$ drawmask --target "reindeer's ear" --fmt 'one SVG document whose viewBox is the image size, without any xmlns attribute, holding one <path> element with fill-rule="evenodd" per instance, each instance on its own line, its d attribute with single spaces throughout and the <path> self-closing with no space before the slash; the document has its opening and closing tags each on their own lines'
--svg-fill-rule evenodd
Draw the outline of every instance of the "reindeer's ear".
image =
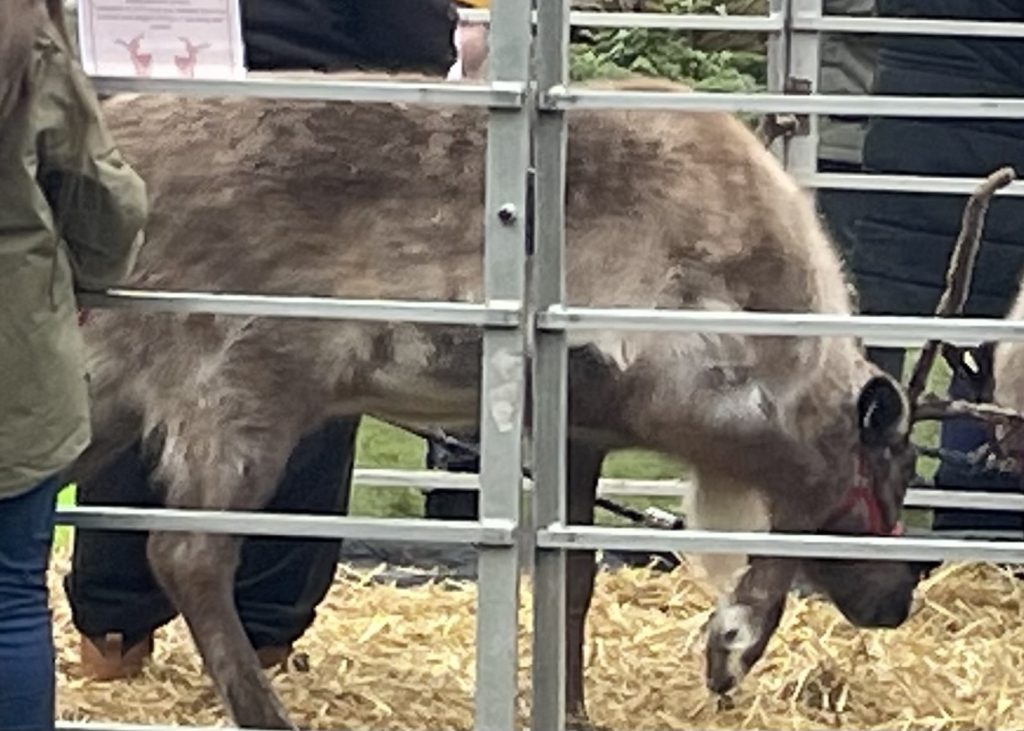
<svg viewBox="0 0 1024 731">
<path fill-rule="evenodd" d="M 909 406 L 900 386 L 894 379 L 887 375 L 878 375 L 871 378 L 863 387 L 858 399 L 858 425 L 862 444 L 870 446 L 880 446 L 892 443 L 902 436 L 909 427 Z"/>
</svg>

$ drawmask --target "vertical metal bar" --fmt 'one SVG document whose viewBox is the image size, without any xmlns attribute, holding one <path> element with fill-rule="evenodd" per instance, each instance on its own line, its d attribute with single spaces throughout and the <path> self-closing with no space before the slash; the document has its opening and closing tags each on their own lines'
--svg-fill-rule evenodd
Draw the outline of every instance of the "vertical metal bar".
<svg viewBox="0 0 1024 731">
<path fill-rule="evenodd" d="M 788 76 L 792 79 L 798 79 L 806 82 L 810 85 L 809 93 L 816 93 L 819 87 L 820 71 L 820 34 L 816 31 L 800 31 L 791 29 L 791 37 L 789 42 L 790 52 Z M 787 140 L 785 161 L 787 170 L 794 175 L 814 174 L 818 169 L 819 125 L 819 115 L 810 115 L 807 134 L 792 137 Z M 823 0 L 788 0 L 792 5 L 792 11 L 795 18 L 821 19 Z"/>
<path fill-rule="evenodd" d="M 533 463 L 534 467 L 533 520 L 539 528 L 554 523 L 567 523 L 566 467 L 567 403 L 567 338 L 564 332 L 534 332 L 535 350 L 533 369 Z M 539 309 L 563 303 L 565 296 L 565 177 L 567 126 L 564 111 L 538 111 L 535 124 L 536 166 L 535 193 L 536 219 L 536 246 L 531 269 L 535 305 Z M 534 621 L 532 683 L 532 730 L 537 731 L 564 731 L 566 718 L 565 677 L 566 552 L 562 549 L 536 549 L 534 556 Z M 538 92 L 568 82 L 569 0 L 541 0 L 538 12 Z"/>
<path fill-rule="evenodd" d="M 787 0 L 769 0 L 769 17 L 782 17 L 784 24 L 783 30 L 770 33 L 767 40 L 767 88 L 770 93 L 782 93 L 785 87 L 785 82 L 788 72 L 789 46 L 790 34 L 785 22 L 789 15 L 789 4 Z M 783 138 L 778 138 L 772 142 L 769 148 L 776 157 L 781 160 L 785 160 L 785 143 Z"/>
<path fill-rule="evenodd" d="M 487 301 L 506 300 L 525 302 L 525 229 L 530 140 L 530 109 L 490 109 L 486 158 L 484 293 Z M 480 418 L 481 438 L 480 519 L 519 520 L 522 479 L 522 441 L 525 369 L 525 343 L 522 330 L 484 330 Z M 517 547 L 479 547 L 475 723 L 476 731 L 513 731 L 516 727 L 518 656 L 519 567 Z M 491 11 L 489 71 L 490 80 L 528 81 L 532 24 L 530 3 L 519 0 L 493 0 Z"/>
</svg>

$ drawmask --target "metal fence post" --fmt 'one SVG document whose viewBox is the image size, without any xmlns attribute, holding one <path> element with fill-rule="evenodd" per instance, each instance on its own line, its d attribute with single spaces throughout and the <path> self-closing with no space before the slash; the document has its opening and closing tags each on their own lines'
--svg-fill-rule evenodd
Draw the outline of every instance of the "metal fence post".
<svg viewBox="0 0 1024 731">
<path fill-rule="evenodd" d="M 528 107 L 489 110 L 486 168 L 484 271 L 484 295 L 489 304 L 498 301 L 525 302 L 525 232 L 530 142 L 530 116 Z M 521 323 L 519 329 L 484 329 L 480 415 L 481 443 L 481 474 L 480 519 L 519 522 L 522 479 L 522 446 L 525 364 L 525 341 Z M 519 563 L 517 546 L 479 546 L 475 719 L 476 731 L 513 731 L 516 727 L 518 660 Z M 492 5 L 490 35 L 490 80 L 528 82 L 532 31 L 531 4 L 522 0 L 495 0 Z"/>
<path fill-rule="evenodd" d="M 823 0 L 785 0 L 790 9 L 784 33 L 788 36 L 789 54 L 787 76 L 787 87 L 799 89 L 800 93 L 813 94 L 819 88 L 820 69 L 820 33 L 816 30 L 804 30 L 800 21 L 821 20 L 823 12 Z M 790 173 L 800 176 L 815 174 L 818 170 L 817 161 L 819 141 L 819 115 L 810 113 L 806 130 L 790 137 L 786 140 L 785 166 Z"/>
<path fill-rule="evenodd" d="M 767 90 L 771 93 L 782 93 L 785 87 L 785 82 L 788 75 L 789 44 L 790 38 L 788 23 L 790 7 L 789 0 L 769 0 L 769 17 L 782 17 L 784 26 L 781 31 L 769 33 L 766 44 L 766 67 Z M 785 160 L 785 141 L 783 137 L 779 137 L 772 142 L 769 148 L 778 159 Z"/>
<path fill-rule="evenodd" d="M 564 331 L 535 332 L 536 348 L 533 373 L 534 521 L 540 528 L 567 522 L 566 486 L 567 384 L 567 337 Z M 534 302 L 538 310 L 563 303 L 565 292 L 565 161 L 567 144 L 567 127 L 564 111 L 539 109 L 535 127 L 536 159 L 536 246 L 531 273 L 534 290 Z M 536 731 L 562 731 L 565 727 L 566 551 L 560 548 L 550 549 L 538 548 L 534 560 L 534 616 L 532 698 L 532 728 Z M 538 11 L 538 93 L 568 82 L 569 0 L 543 0 Z"/>
</svg>

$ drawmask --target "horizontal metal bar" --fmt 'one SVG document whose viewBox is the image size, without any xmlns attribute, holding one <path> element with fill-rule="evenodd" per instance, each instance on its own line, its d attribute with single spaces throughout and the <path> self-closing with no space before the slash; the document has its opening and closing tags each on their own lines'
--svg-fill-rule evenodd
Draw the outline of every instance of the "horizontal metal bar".
<svg viewBox="0 0 1024 731">
<path fill-rule="evenodd" d="M 391 321 L 501 328 L 516 328 L 521 321 L 517 302 L 492 302 L 487 305 L 470 303 L 375 299 L 343 299 L 320 297 L 271 296 L 253 295 L 113 289 L 103 293 L 93 292 L 79 294 L 79 305 L 88 308 L 124 308 L 146 312 L 183 313 L 208 313 L 230 315 L 373 321 Z"/>
<path fill-rule="evenodd" d="M 803 175 L 799 174 L 793 175 L 799 184 L 807 188 L 930 194 L 970 195 L 981 182 L 983 178 L 860 174 L 820 173 Z M 1014 182 L 994 192 L 996 196 L 1024 197 L 1024 182 Z"/>
<path fill-rule="evenodd" d="M 299 100 L 345 101 L 375 103 L 397 103 L 444 106 L 468 106 L 498 108 L 521 108 L 526 102 L 526 84 L 505 81 L 480 84 L 442 82 L 344 81 L 328 78 L 319 79 L 295 78 L 266 78 L 252 77 L 241 80 L 175 79 L 94 76 L 90 79 L 98 92 L 109 94 L 127 93 L 222 97 L 240 97 Z"/>
<path fill-rule="evenodd" d="M 956 37 L 1024 38 L 1024 23 L 1008 22 L 880 17 L 856 17 L 829 15 L 820 17 L 795 15 L 792 21 L 792 30 L 803 31 L 841 33 L 929 35 Z M 739 15 L 607 12 L 575 11 L 570 14 L 570 24 L 575 27 L 607 27 L 627 29 L 642 28 L 657 28 L 661 29 L 775 33 L 785 30 L 781 14 L 762 16 Z M 470 22 L 487 22 L 491 14 L 488 10 L 461 8 L 459 14 L 461 19 Z"/>
<path fill-rule="evenodd" d="M 585 88 L 577 85 L 561 86 L 555 85 L 541 94 L 539 104 L 542 109 L 571 111 L 580 110 L 612 109 L 683 111 L 711 111 L 802 114 L 896 116 L 916 118 L 931 117 L 985 119 L 1024 119 L 1024 99 L 985 97 L 928 97 L 881 95 L 791 95 L 767 93 L 615 91 Z"/>
<path fill-rule="evenodd" d="M 705 14 L 692 14 L 573 11 L 570 15 L 570 25 L 576 27 L 645 28 L 679 30 L 687 30 L 777 33 L 785 29 L 781 15 L 752 16 Z M 489 21 L 490 11 L 481 9 L 459 8 L 460 19 L 469 22 L 484 23 Z M 533 22 L 536 23 L 537 13 L 533 12 Z"/>
<path fill-rule="evenodd" d="M 605 27 L 629 29 L 636 28 L 651 28 L 658 29 L 777 33 L 784 29 L 781 15 L 753 16 L 702 14 L 689 14 L 573 11 L 570 15 L 570 25 L 577 27 Z M 483 23 L 489 21 L 490 14 L 488 10 L 460 8 L 459 13 L 460 19 L 468 22 Z M 536 11 L 532 18 L 536 24 Z"/>
<path fill-rule="evenodd" d="M 201 532 L 236 535 L 389 541 L 415 541 L 507 547 L 515 545 L 515 526 L 513 522 L 493 519 L 479 522 L 469 521 L 443 521 L 424 519 L 392 519 L 321 515 L 304 515 L 258 512 L 191 510 L 160 508 L 136 508 L 105 506 L 67 506 L 58 508 L 57 523 L 92 530 Z"/>
<path fill-rule="evenodd" d="M 783 21 L 781 15 L 760 16 L 756 15 L 744 16 L 736 15 L 648 13 L 575 11 L 570 14 L 570 25 L 577 27 L 632 28 L 739 32 L 759 32 L 763 33 L 780 32 L 784 29 Z"/>
<path fill-rule="evenodd" d="M 990 318 L 947 319 L 935 317 L 843 315 L 816 313 L 778 313 L 627 308 L 554 307 L 537 315 L 537 327 L 542 330 L 595 331 L 617 330 L 628 331 L 733 333 L 750 335 L 815 337 L 822 336 L 865 337 L 882 335 L 887 337 L 940 339 L 954 342 L 958 337 L 985 340 L 1024 340 L 1024 321 Z"/>
<path fill-rule="evenodd" d="M 865 347 L 877 348 L 912 349 L 922 347 L 929 338 L 888 338 L 881 336 L 871 336 L 863 338 L 863 343 Z M 978 345 L 983 341 L 980 339 L 960 338 L 954 344 L 963 347 L 973 347 Z"/>
<path fill-rule="evenodd" d="M 434 490 L 454 490 L 479 491 L 481 482 L 478 473 L 458 473 L 435 470 L 355 469 L 353 475 L 353 484 L 389 488 L 408 488 L 428 492 Z M 639 496 L 684 497 L 692 489 L 690 480 L 636 480 L 613 478 L 602 478 L 598 485 L 598 496 Z M 525 491 L 533 491 L 533 481 L 525 478 L 521 481 Z"/>
<path fill-rule="evenodd" d="M 904 506 L 914 508 L 938 508 L 970 510 L 981 510 L 1001 512 L 1024 512 L 1024 494 L 976 492 L 968 490 L 964 491 L 923 488 L 913 488 L 906 492 Z"/>
<path fill-rule="evenodd" d="M 963 530 L 947 530 L 935 531 L 931 529 L 911 527 L 906 527 L 906 536 L 911 537 L 938 536 L 949 539 L 978 540 L 995 540 L 1006 541 L 1019 540 L 1023 537 L 1021 531 L 986 529 L 982 528 Z"/>
<path fill-rule="evenodd" d="M 792 20 L 792 29 L 799 31 L 808 31 L 838 33 L 928 35 L 953 37 L 1024 38 L 1024 23 L 991 21 L 975 21 L 956 19 L 918 19 L 883 17 L 856 17 L 829 15 L 818 17 L 796 15 Z"/>
<path fill-rule="evenodd" d="M 785 557 L 805 557 L 910 561 L 974 561 L 1024 564 L 1024 541 L 1010 541 L 1003 543 L 936 538 L 837 536 L 684 530 L 676 531 L 635 528 L 603 528 L 591 526 L 569 526 L 553 525 L 538 531 L 537 546 L 541 548 L 579 550 L 621 550 L 657 552 L 748 554 Z"/>
</svg>

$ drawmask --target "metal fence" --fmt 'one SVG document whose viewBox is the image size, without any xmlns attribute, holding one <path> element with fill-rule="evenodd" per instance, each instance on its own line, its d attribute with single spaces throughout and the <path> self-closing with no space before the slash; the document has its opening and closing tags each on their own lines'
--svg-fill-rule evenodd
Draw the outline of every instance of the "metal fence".
<svg viewBox="0 0 1024 731">
<path fill-rule="evenodd" d="M 483 328 L 481 415 L 480 520 L 460 522 L 92 507 L 61 509 L 59 522 L 87 528 L 196 530 L 242 534 L 472 543 L 480 549 L 475 728 L 481 731 L 510 731 L 516 727 L 517 623 L 519 564 L 515 543 L 517 531 L 532 530 L 535 539 L 532 727 L 538 731 L 564 729 L 565 558 L 569 550 L 604 548 L 907 560 L 970 560 L 1024 563 L 1024 543 L 934 539 L 838 537 L 588 527 L 568 524 L 565 495 L 567 373 L 567 333 L 582 330 L 696 331 L 809 336 L 850 335 L 915 345 L 933 337 L 964 343 L 987 339 L 1024 340 L 1024 323 L 976 319 L 945 321 L 929 318 L 599 309 L 566 306 L 563 262 L 566 114 L 574 110 L 615 107 L 793 113 L 809 115 L 809 134 L 780 141 L 774 149 L 805 186 L 967 194 L 977 180 L 821 174 L 817 169 L 817 114 L 856 114 L 1024 119 L 1024 99 L 827 96 L 817 94 L 820 33 L 853 32 L 1024 37 L 1024 24 L 825 17 L 821 0 L 772 0 L 768 17 L 678 16 L 641 13 L 573 13 L 568 0 L 541 0 L 535 12 L 522 0 L 493 0 L 493 11 L 463 13 L 491 21 L 491 79 L 481 85 L 254 80 L 235 82 L 94 79 L 100 90 L 309 99 L 477 105 L 489 109 L 486 186 L 485 303 L 481 305 L 395 301 L 361 301 L 182 293 L 144 293 L 121 290 L 90 298 L 82 304 L 163 311 L 462 324 Z M 571 25 L 748 31 L 769 34 L 770 93 L 762 94 L 615 92 L 578 89 L 568 80 L 568 32 Z M 498 361 L 525 362 L 527 336 L 534 336 L 533 528 L 520 520 L 524 370 L 497 368 Z M 1020 508 L 1021 499 L 1003 495 L 949 495 L 933 491 L 928 497 L 946 505 Z M 535 165 L 535 255 L 528 261 L 523 246 L 528 172 Z M 788 78 L 807 79 L 810 95 L 781 93 Z M 158 728 L 64 722 L 61 729 Z M 511 420 L 494 418 L 495 393 L 512 407 Z M 531 295 L 525 286 L 527 265 L 536 290 Z M 1021 196 L 1020 183 L 1002 193 Z"/>
</svg>

